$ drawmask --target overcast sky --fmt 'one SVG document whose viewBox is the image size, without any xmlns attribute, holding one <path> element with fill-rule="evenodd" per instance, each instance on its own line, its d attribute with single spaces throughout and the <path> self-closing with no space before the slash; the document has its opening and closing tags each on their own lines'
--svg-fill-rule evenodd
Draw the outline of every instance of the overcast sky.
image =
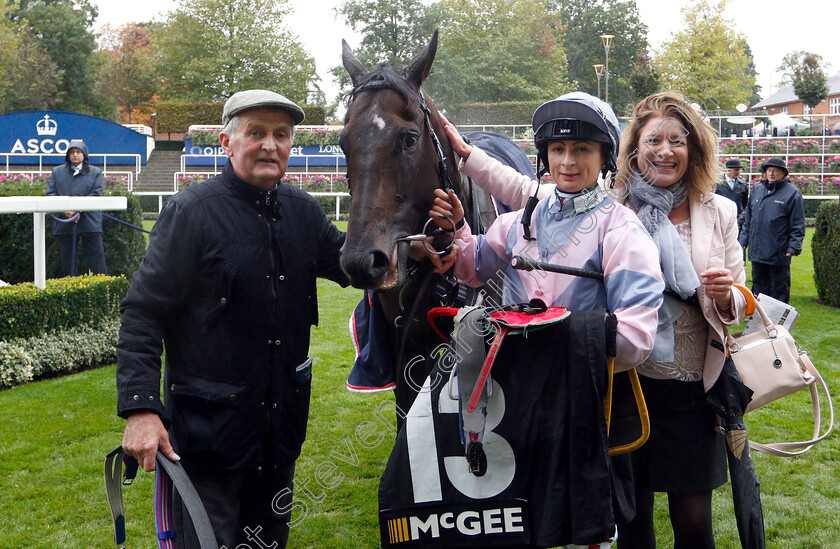
<svg viewBox="0 0 840 549">
<path fill-rule="evenodd" d="M 840 3 L 836 0 L 763 0 L 730 0 L 726 10 L 727 16 L 734 21 L 736 30 L 746 35 L 754 57 L 762 99 L 777 90 L 780 76 L 776 71 L 785 54 L 799 49 L 819 54 L 829 63 L 828 74 L 840 73 Z M 341 22 L 335 20 L 334 9 L 342 0 L 292 0 L 295 12 L 289 19 L 289 24 L 315 59 L 322 86 L 331 102 L 338 91 L 327 71 L 340 63 L 342 37 L 354 48 L 360 39 Z M 691 0 L 636 0 L 642 20 L 648 27 L 648 39 L 654 50 L 682 27 L 681 8 Z M 100 15 L 96 27 L 109 23 L 113 25 L 157 19 L 178 4 L 173 0 L 143 0 L 135 3 L 122 0 L 92 0 L 99 8 Z"/>
</svg>

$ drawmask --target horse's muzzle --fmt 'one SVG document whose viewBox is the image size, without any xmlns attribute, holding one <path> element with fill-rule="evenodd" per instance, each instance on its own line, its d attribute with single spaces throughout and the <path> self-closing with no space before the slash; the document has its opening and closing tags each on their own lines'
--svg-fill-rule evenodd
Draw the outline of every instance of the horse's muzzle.
<svg viewBox="0 0 840 549">
<path fill-rule="evenodd" d="M 376 249 L 356 252 L 343 249 L 340 262 L 352 285 L 357 288 L 366 289 L 379 289 L 384 283 L 392 265 L 392 259 L 386 252 Z"/>
</svg>

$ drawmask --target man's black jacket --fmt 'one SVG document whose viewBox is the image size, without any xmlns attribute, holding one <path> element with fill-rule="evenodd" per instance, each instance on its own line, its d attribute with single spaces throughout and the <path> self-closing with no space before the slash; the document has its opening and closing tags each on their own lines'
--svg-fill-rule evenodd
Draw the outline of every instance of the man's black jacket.
<svg viewBox="0 0 840 549">
<path fill-rule="evenodd" d="M 789 263 L 786 253 L 790 253 L 794 256 L 801 254 L 805 231 L 804 201 L 799 191 L 786 178 L 773 184 L 765 180 L 754 186 L 744 216 L 744 223 L 739 238 L 740 245 L 748 247 L 749 260 L 753 262 L 777 265 L 783 265 Z"/>
<path fill-rule="evenodd" d="M 738 219 L 739 227 L 743 221 L 742 214 L 747 205 L 749 192 L 748 187 L 745 181 L 739 177 L 735 179 L 734 187 L 730 188 L 726 180 L 725 174 L 717 185 L 716 194 L 726 197 L 735 202 L 737 206 Z"/>
<path fill-rule="evenodd" d="M 307 365 L 310 326 L 317 323 L 316 277 L 325 277 L 344 285 L 348 283 L 339 266 L 339 254 L 345 236 L 331 224 L 315 201 L 303 191 L 282 184 L 268 193 L 239 179 L 228 164 L 222 174 L 179 193 L 165 205 L 150 236 L 150 245 L 121 307 L 122 323 L 119 336 L 117 379 L 119 416 L 126 417 L 137 410 L 153 410 L 165 420 L 176 452 L 194 467 L 207 469 L 258 472 L 266 465 L 275 467 L 295 461 L 305 436 L 311 383 L 311 365 Z M 160 359 L 165 344 L 164 406 L 160 400 Z"/>
</svg>

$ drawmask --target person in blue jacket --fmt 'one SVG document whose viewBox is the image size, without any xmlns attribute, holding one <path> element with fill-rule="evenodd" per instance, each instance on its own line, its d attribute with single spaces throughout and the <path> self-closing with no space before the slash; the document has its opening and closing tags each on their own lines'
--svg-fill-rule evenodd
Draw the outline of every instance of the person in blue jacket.
<svg viewBox="0 0 840 549">
<path fill-rule="evenodd" d="M 59 242 L 59 247 L 63 276 L 71 276 L 75 274 L 74 233 L 81 236 L 88 268 L 94 274 L 107 274 L 107 270 L 102 240 L 102 212 L 95 211 L 85 212 L 77 212 L 67 211 L 62 215 L 68 220 L 79 214 L 74 221 L 60 221 L 54 218 L 52 232 Z M 75 139 L 70 141 L 65 158 L 65 163 L 53 169 L 48 184 L 46 194 L 50 196 L 103 196 L 104 182 L 102 171 L 89 163 L 88 148 L 82 139 Z"/>
<path fill-rule="evenodd" d="M 767 174 L 767 179 L 754 187 L 744 213 L 744 221 L 739 239 L 740 244 L 748 249 L 748 256 L 752 264 L 753 294 L 763 293 L 786 303 L 790 302 L 790 267 L 791 257 L 801 254 L 805 230 L 804 201 L 799 191 L 792 185 L 787 177 L 789 171 L 781 158 L 770 158 L 761 165 L 761 170 Z"/>
</svg>

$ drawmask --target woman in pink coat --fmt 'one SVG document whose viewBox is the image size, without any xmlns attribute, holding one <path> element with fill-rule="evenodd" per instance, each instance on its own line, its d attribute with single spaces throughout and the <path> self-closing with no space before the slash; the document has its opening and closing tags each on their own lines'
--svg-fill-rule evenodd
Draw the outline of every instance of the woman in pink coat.
<svg viewBox="0 0 840 549">
<path fill-rule="evenodd" d="M 631 454 L 636 496 L 636 519 L 619 527 L 619 547 L 645 549 L 656 547 L 653 523 L 654 492 L 667 492 L 676 549 L 715 547 L 711 516 L 712 490 L 727 481 L 724 439 L 715 414 L 705 404 L 705 394 L 717 380 L 724 362 L 725 327 L 739 324 L 744 319 L 745 297 L 731 285 L 745 281 L 742 253 L 738 243 L 737 210 L 733 202 L 714 194 L 720 166 L 716 158 L 717 135 L 697 110 L 679 93 L 667 92 L 649 96 L 636 105 L 632 121 L 623 133 L 618 162 L 618 186 L 627 205 L 633 208 L 659 248 L 666 289 L 654 350 L 648 360 L 638 367 L 650 412 L 651 438 L 640 450 Z"/>
<path fill-rule="evenodd" d="M 636 519 L 619 526 L 618 544 L 623 549 L 650 549 L 656 546 L 653 518 L 654 492 L 667 492 L 676 549 L 715 547 L 711 516 L 711 491 L 727 481 L 724 439 L 715 415 L 705 404 L 705 394 L 719 377 L 724 361 L 725 327 L 739 324 L 744 319 L 745 297 L 731 285 L 746 281 L 739 241 L 735 203 L 715 194 L 720 167 L 716 158 L 717 142 L 715 131 L 679 93 L 667 92 L 649 96 L 636 105 L 632 121 L 622 134 L 616 184 L 612 191 L 616 200 L 634 209 L 660 251 L 660 265 L 666 284 L 666 298 L 659 312 L 659 324 L 652 354 L 638 367 L 651 419 L 651 436 L 645 446 L 629 455 L 636 493 Z M 489 189 L 515 207 L 523 207 L 529 195 L 547 195 L 551 187 L 537 189 L 537 181 Z"/>
</svg>

